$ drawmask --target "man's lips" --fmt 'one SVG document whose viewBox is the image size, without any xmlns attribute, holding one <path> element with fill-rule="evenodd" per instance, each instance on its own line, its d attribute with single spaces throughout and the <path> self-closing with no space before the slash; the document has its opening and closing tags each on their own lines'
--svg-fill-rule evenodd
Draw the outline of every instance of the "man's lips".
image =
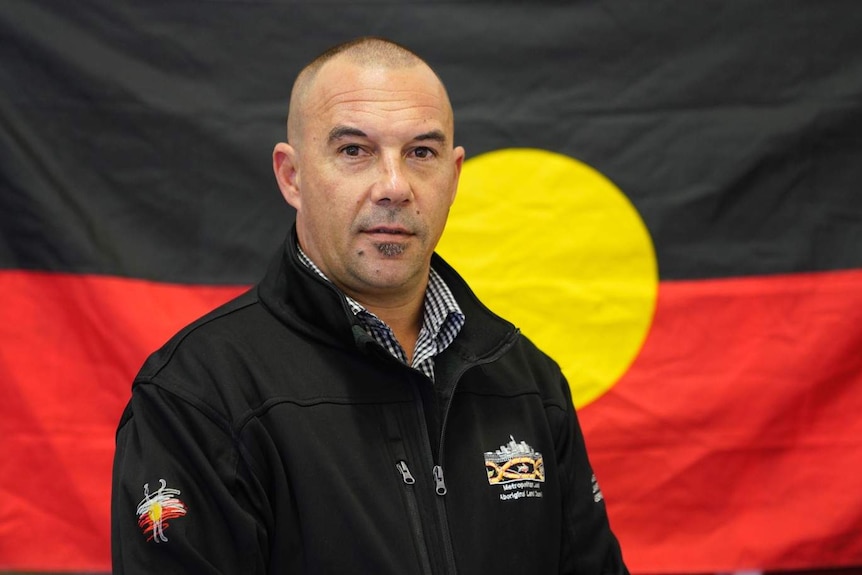
<svg viewBox="0 0 862 575">
<path fill-rule="evenodd" d="M 395 236 L 408 236 L 413 235 L 410 231 L 404 228 L 396 226 L 377 226 L 361 230 L 366 234 L 372 235 Z"/>
<path fill-rule="evenodd" d="M 363 229 L 362 233 L 383 257 L 388 258 L 397 258 L 405 252 L 410 244 L 410 240 L 415 234 L 408 229 L 397 225 L 378 225 Z"/>
</svg>

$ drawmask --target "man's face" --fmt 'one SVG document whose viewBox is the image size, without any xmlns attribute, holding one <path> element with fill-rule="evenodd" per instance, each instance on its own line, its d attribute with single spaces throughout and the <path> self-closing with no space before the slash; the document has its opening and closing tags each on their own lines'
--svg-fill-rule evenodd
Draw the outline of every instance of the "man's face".
<svg viewBox="0 0 862 575">
<path fill-rule="evenodd" d="M 292 146 L 284 146 L 287 159 L 280 175 L 289 181 L 288 188 L 279 180 L 287 200 L 295 208 L 300 245 L 325 274 L 346 293 L 361 301 L 390 302 L 424 289 L 430 258 L 442 232 L 456 191 L 464 150 L 453 146 L 453 124 L 451 108 L 441 83 L 425 65 L 395 69 L 363 67 L 337 57 L 321 68 L 302 101 L 298 134 L 292 136 Z"/>
</svg>

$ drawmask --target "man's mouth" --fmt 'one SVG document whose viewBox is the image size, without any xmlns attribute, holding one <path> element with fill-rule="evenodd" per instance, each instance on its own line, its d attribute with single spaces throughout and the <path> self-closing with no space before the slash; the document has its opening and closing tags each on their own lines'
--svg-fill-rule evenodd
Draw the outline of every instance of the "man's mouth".
<svg viewBox="0 0 862 575">
<path fill-rule="evenodd" d="M 364 230 L 365 233 L 372 234 L 382 234 L 396 236 L 405 236 L 412 235 L 409 231 L 405 229 L 400 227 L 386 226 L 377 226 Z"/>
<path fill-rule="evenodd" d="M 380 254 L 389 258 L 399 256 L 405 252 L 407 248 L 407 240 L 414 235 L 407 229 L 399 226 L 383 225 L 366 228 L 363 232 L 369 236 L 375 247 Z"/>
</svg>

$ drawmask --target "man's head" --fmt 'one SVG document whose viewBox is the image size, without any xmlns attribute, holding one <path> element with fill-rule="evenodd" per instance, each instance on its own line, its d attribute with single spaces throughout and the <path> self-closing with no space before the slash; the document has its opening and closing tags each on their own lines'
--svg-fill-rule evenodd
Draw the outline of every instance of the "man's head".
<svg viewBox="0 0 862 575">
<path fill-rule="evenodd" d="M 297 230 L 301 247 L 338 287 L 363 303 L 388 304 L 424 291 L 431 254 L 442 232 L 454 197 L 465 151 L 453 146 L 454 126 L 451 106 L 441 81 L 426 63 L 407 49 L 385 40 L 365 37 L 333 48 L 316 59 L 299 74 L 292 92 L 288 121 L 288 142 L 277 144 L 273 153 L 274 172 L 286 201 L 297 210 Z"/>
</svg>

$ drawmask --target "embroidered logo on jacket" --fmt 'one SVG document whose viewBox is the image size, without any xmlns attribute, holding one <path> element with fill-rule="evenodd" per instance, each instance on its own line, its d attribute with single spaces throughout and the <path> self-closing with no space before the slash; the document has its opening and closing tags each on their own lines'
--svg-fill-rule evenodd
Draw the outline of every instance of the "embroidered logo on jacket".
<svg viewBox="0 0 862 575">
<path fill-rule="evenodd" d="M 485 452 L 485 463 L 488 480 L 491 485 L 527 480 L 544 482 L 544 467 L 542 454 L 532 448 L 525 441 L 517 442 L 510 434 L 510 442 L 493 452 Z"/>
<path fill-rule="evenodd" d="M 168 488 L 164 479 L 160 479 L 160 488 L 150 495 L 148 483 L 143 485 L 144 497 L 138 505 L 136 512 L 138 516 L 138 525 L 147 537 L 147 541 L 153 540 L 157 543 L 169 541 L 164 532 L 168 529 L 170 520 L 187 515 L 187 507 L 178 497 L 181 493 L 178 489 Z"/>
</svg>

